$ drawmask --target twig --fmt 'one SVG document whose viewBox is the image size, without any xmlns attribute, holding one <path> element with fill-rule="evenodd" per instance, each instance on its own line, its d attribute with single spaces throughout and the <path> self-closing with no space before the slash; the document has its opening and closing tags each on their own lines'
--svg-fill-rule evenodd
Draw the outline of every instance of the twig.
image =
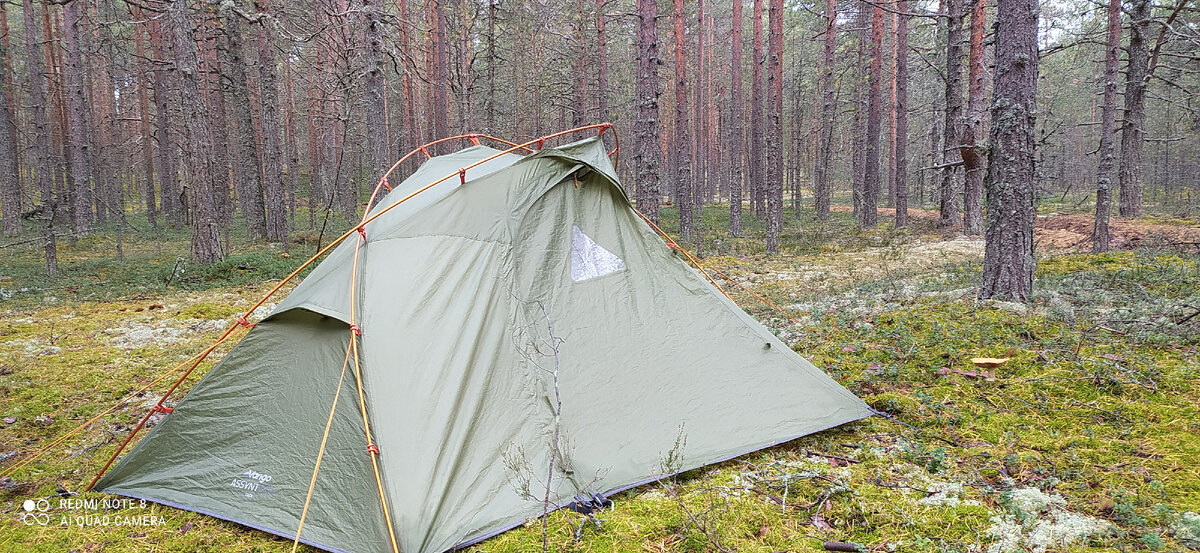
<svg viewBox="0 0 1200 553">
<path fill-rule="evenodd" d="M 1120 414 L 1101 408 L 1090 403 L 1085 403 L 1071 398 L 1069 401 L 1070 403 L 1090 408 L 1110 416 L 1116 419 L 1120 419 L 1128 422 L 1132 422 L 1131 420 Z"/>
</svg>

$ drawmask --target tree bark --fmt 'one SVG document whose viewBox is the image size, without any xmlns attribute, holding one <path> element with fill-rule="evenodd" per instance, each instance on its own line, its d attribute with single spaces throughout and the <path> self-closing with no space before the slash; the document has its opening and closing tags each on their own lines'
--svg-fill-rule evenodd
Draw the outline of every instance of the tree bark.
<svg viewBox="0 0 1200 553">
<path fill-rule="evenodd" d="M 1038 67 L 1037 35 L 1039 6 L 1037 0 L 998 0 L 997 36 L 1005 37 L 996 44 L 996 72 L 989 137 L 989 160 L 985 182 L 987 200 L 984 261 L 979 298 L 997 298 L 1027 301 L 1032 293 L 1035 260 L 1033 250 L 1035 208 L 1034 203 L 1035 125 Z"/>
<path fill-rule="evenodd" d="M 898 0 L 896 4 L 897 12 L 895 34 L 895 74 L 894 111 L 895 115 L 893 133 L 893 154 L 895 158 L 895 170 L 892 175 L 893 181 L 895 216 L 895 228 L 905 228 L 908 224 L 908 189 L 907 148 L 908 134 L 907 127 L 908 103 L 907 99 L 908 77 L 908 16 L 902 14 L 907 12 L 908 0 Z"/>
<path fill-rule="evenodd" d="M 288 208 L 289 220 L 294 224 L 295 219 L 296 197 L 299 192 L 299 180 L 301 169 L 299 142 L 297 137 L 296 116 L 296 104 L 294 90 L 294 82 L 291 59 L 284 58 L 286 90 L 287 96 L 284 115 L 284 137 L 288 158 L 287 172 L 288 182 Z M 313 176 L 310 169 L 310 181 Z M 310 217 L 313 212 L 309 209 Z M 285 235 L 285 249 L 287 244 Z M 309 140 L 313 139 L 311 134 Z"/>
<path fill-rule="evenodd" d="M 825 14 L 824 49 L 821 68 L 819 91 L 821 98 L 821 109 L 819 123 L 817 155 L 813 173 L 814 195 L 814 208 L 818 221 L 825 221 L 829 218 L 832 189 L 830 170 L 832 159 L 832 138 L 836 120 L 836 91 L 833 78 L 833 73 L 835 58 L 837 19 L 837 0 L 827 0 Z"/>
<path fill-rule="evenodd" d="M 383 63 L 384 37 L 382 14 L 377 0 L 363 0 L 362 26 L 366 41 L 363 77 L 363 83 L 365 98 L 365 119 L 368 156 L 370 165 L 368 180 L 369 187 L 373 188 L 391 165 L 389 153 L 388 124 L 386 116 L 385 88 Z"/>
<path fill-rule="evenodd" d="M 753 0 L 752 25 L 753 23 L 752 50 L 751 115 L 748 133 L 748 165 L 749 187 L 751 199 L 751 211 L 756 218 L 762 219 L 765 214 L 763 165 L 764 161 L 764 138 L 763 107 L 764 99 L 762 65 L 764 61 L 763 44 L 763 0 Z"/>
<path fill-rule="evenodd" d="M 597 88 L 596 93 L 598 101 L 598 117 L 601 122 L 610 122 L 611 118 L 608 98 L 609 92 L 607 43 L 606 28 L 606 17 L 605 10 L 607 4 L 606 0 L 596 0 L 596 37 L 597 41 L 595 57 L 597 76 Z"/>
<path fill-rule="evenodd" d="M 21 202 L 22 194 L 17 146 L 16 119 L 12 101 L 14 84 L 10 78 L 10 64 L 8 50 L 8 27 L 6 5 L 0 3 L 0 44 L 0 104 L 0 150 L 0 211 L 3 215 L 1 225 L 5 236 L 16 236 L 21 230 Z"/>
<path fill-rule="evenodd" d="M 692 166 L 692 199 L 697 220 L 702 222 L 703 205 L 707 201 L 710 188 L 707 176 L 707 162 L 708 158 L 707 143 L 707 107 L 706 100 L 708 96 L 705 85 L 707 70 L 706 36 L 707 32 L 705 22 L 706 15 L 704 0 L 697 0 L 697 22 L 695 33 L 697 39 L 695 76 L 693 88 L 692 117 L 693 127 L 691 152 Z M 699 221 L 695 228 L 700 229 Z"/>
<path fill-rule="evenodd" d="M 732 5 L 731 42 L 731 70 L 730 123 L 726 144 L 727 153 L 731 158 L 731 181 L 729 185 L 730 203 L 730 235 L 737 237 L 742 235 L 743 172 L 745 147 L 744 126 L 744 100 L 742 90 L 743 73 L 742 44 L 743 2 L 739 0 L 733 0 Z"/>
<path fill-rule="evenodd" d="M 430 76 L 433 81 L 433 132 L 435 139 L 449 136 L 449 130 L 448 117 L 450 110 L 448 95 L 449 79 L 449 49 L 446 18 L 443 0 L 431 0 L 434 15 L 434 72 Z M 436 148 L 439 153 L 446 153 L 448 146 Z"/>
<path fill-rule="evenodd" d="M 636 88 L 637 117 L 634 160 L 636 170 L 637 208 L 656 224 L 659 220 L 660 180 L 659 118 L 657 66 L 660 62 L 658 57 L 656 20 L 658 13 L 657 2 L 653 0 L 636 0 L 638 23 L 635 47 L 637 51 Z"/>
<path fill-rule="evenodd" d="M 984 45 L 983 41 L 986 22 L 985 0 L 968 0 L 972 2 L 968 70 L 968 99 L 960 155 L 964 162 L 964 233 L 969 235 L 980 234 L 983 225 L 982 202 L 984 172 L 982 155 L 983 121 L 985 115 L 984 96 Z"/>
<path fill-rule="evenodd" d="M 673 24 L 674 52 L 674 93 L 675 99 L 674 138 L 676 159 L 675 202 L 678 211 L 681 235 L 686 239 L 693 238 L 693 207 L 689 141 L 689 119 L 686 64 L 687 60 L 685 53 L 684 0 L 674 0 Z"/>
<path fill-rule="evenodd" d="M 1115 155 L 1114 136 L 1118 78 L 1118 65 L 1121 43 L 1121 0 L 1109 0 L 1107 35 L 1103 81 L 1104 88 L 1101 118 L 1099 157 L 1099 166 L 1097 172 L 1096 209 L 1093 232 L 1093 250 L 1098 253 L 1108 251 L 1110 247 L 1109 217 L 1111 208 L 1111 192 L 1115 166 Z"/>
<path fill-rule="evenodd" d="M 857 30 L 855 45 L 856 62 L 854 66 L 855 70 L 854 103 L 853 117 L 851 125 L 850 138 L 852 143 L 851 174 L 852 209 L 857 222 L 861 221 L 865 184 L 865 165 L 867 142 L 867 133 L 865 129 L 867 109 L 867 96 L 865 89 L 869 77 L 867 69 L 869 63 L 867 49 L 870 27 L 869 4 L 859 1 L 856 6 L 854 26 Z"/>
<path fill-rule="evenodd" d="M 230 10 L 222 10 L 224 26 L 222 55 L 223 59 L 222 67 L 230 74 L 221 77 L 223 92 L 229 95 L 234 108 L 235 130 L 236 139 L 233 150 L 235 169 L 232 173 L 243 217 L 246 222 L 249 239 L 254 240 L 265 238 L 267 226 L 261 172 L 263 165 L 256 135 L 248 89 L 249 85 L 246 68 L 249 64 L 246 54 L 245 43 L 246 25 L 240 16 Z"/>
<path fill-rule="evenodd" d="M 287 241 L 288 213 L 282 167 L 281 124 L 273 27 L 275 19 L 269 14 L 270 0 L 256 0 L 256 8 L 259 15 L 258 58 L 260 93 L 259 100 L 261 112 L 260 119 L 263 141 L 263 153 L 264 191 L 266 207 L 266 230 L 268 240 L 283 243 L 286 249 Z M 387 155 L 387 141 L 385 132 L 384 155 Z"/>
<path fill-rule="evenodd" d="M 149 93 L 151 86 L 151 71 L 146 67 L 141 67 L 138 77 L 138 101 L 140 116 L 139 127 L 141 134 L 143 158 L 143 169 L 141 181 L 141 191 L 148 221 L 151 228 L 158 228 L 157 216 L 158 212 L 154 182 L 156 175 L 154 161 L 153 136 L 152 132 Z M 132 30 L 135 42 L 135 54 L 138 60 L 146 60 L 145 40 L 143 36 L 145 29 L 140 26 L 135 26 Z M 139 8 L 135 8 L 134 15 L 140 19 L 144 17 Z"/>
<path fill-rule="evenodd" d="M 155 139 L 157 144 L 156 153 L 158 161 L 158 177 L 160 193 L 160 210 L 169 225 L 177 227 L 183 223 L 185 210 L 183 191 L 179 180 L 180 176 L 176 164 L 175 147 L 170 123 L 172 119 L 170 112 L 170 105 L 178 100 L 176 88 L 177 80 L 167 65 L 171 55 L 164 40 L 164 30 L 160 20 L 156 18 L 148 23 L 147 31 L 150 37 L 152 54 L 154 59 L 152 72 L 155 109 Z"/>
<path fill-rule="evenodd" d="M 56 209 L 53 183 L 51 176 L 53 171 L 49 142 L 50 128 L 46 106 L 46 77 L 42 62 L 39 40 L 36 31 L 37 27 L 32 0 L 23 0 L 22 11 L 24 19 L 26 54 L 26 66 L 28 70 L 28 100 L 32 113 L 32 123 L 33 127 L 31 148 L 33 160 L 32 172 L 41 195 L 41 202 L 46 273 L 49 278 L 57 277 L 58 269 L 55 236 L 53 226 Z"/>
<path fill-rule="evenodd" d="M 784 162 L 783 155 L 783 75 L 782 66 L 783 44 L 783 0 L 770 0 L 769 13 L 768 78 L 769 92 L 767 117 L 769 148 L 767 152 L 766 197 L 768 225 L 766 244 L 767 254 L 779 253 L 779 237 L 782 231 L 783 191 L 784 184 L 782 170 Z"/>
<path fill-rule="evenodd" d="M 944 152 L 943 165 L 960 161 L 959 152 L 959 129 L 963 112 L 962 85 L 962 63 L 963 21 L 964 17 L 963 0 L 947 0 L 947 46 L 944 138 L 943 142 Z M 961 217 L 961 193 L 954 165 L 943 166 L 939 188 L 940 202 L 938 227 L 955 227 Z"/>
<path fill-rule="evenodd" d="M 179 102 L 185 126 L 189 131 L 189 140 L 184 143 L 190 197 L 195 207 L 192 216 L 192 259 L 199 263 L 209 263 L 223 259 L 224 255 L 220 239 L 220 226 L 215 199 L 215 189 L 219 181 L 217 164 L 212 151 L 212 137 L 207 111 L 200 88 L 199 59 L 196 43 L 193 38 L 194 24 L 190 16 L 186 0 L 172 0 L 167 7 L 168 24 L 170 28 L 174 54 L 175 72 L 179 75 L 180 87 Z"/>
<path fill-rule="evenodd" d="M 572 96 L 572 107 L 571 111 L 572 127 L 583 126 L 586 119 L 587 103 L 587 81 L 588 69 L 586 62 L 588 48 L 587 43 L 585 19 L 585 6 L 588 0 L 576 0 L 575 33 L 574 45 L 577 50 L 573 56 L 573 70 L 575 82 L 571 92 Z"/>
<path fill-rule="evenodd" d="M 875 5 L 872 9 L 871 46 L 866 123 L 866 142 L 864 164 L 863 198 L 859 216 L 859 228 L 875 228 L 878 223 L 878 200 L 881 188 L 880 162 L 881 122 L 882 98 L 881 99 L 884 13 L 881 7 Z"/>
<path fill-rule="evenodd" d="M 63 6 L 63 33 L 66 45 L 66 63 L 64 68 L 67 103 L 67 124 L 66 135 L 72 195 L 73 224 L 72 233 L 78 235 L 90 229 L 94 223 L 92 208 L 93 198 L 91 187 L 91 149 L 88 119 L 89 110 L 84 82 L 84 71 L 80 39 L 82 20 L 79 10 L 79 2 L 70 2 Z"/>
<path fill-rule="evenodd" d="M 1151 0 L 1132 0 L 1130 14 L 1130 35 L 1127 49 L 1128 53 L 1123 123 L 1121 129 L 1120 165 L 1119 180 L 1120 193 L 1119 212 L 1122 217 L 1140 217 L 1143 212 L 1143 149 L 1145 133 L 1145 96 L 1149 78 L 1149 38 L 1151 19 Z"/>
</svg>

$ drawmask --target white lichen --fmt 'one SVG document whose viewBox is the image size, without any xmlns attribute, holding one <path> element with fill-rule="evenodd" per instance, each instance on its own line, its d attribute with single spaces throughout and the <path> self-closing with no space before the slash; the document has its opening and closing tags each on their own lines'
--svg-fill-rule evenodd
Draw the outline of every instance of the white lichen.
<svg viewBox="0 0 1200 553">
<path fill-rule="evenodd" d="M 1109 533 L 1113 527 L 1107 521 L 1067 510 L 1067 501 L 1060 495 L 1046 493 L 1036 488 L 1018 488 L 1005 495 L 1010 514 L 993 516 L 986 534 L 996 541 L 988 547 L 988 553 L 1008 553 L 1014 551 L 1026 551 L 1030 553 L 1044 553 L 1049 549 L 1067 546 Z"/>
</svg>

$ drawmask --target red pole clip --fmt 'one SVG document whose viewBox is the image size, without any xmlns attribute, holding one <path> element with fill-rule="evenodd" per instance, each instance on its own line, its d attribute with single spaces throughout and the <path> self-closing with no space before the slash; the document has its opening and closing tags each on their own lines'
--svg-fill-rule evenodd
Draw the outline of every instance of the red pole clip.
<svg viewBox="0 0 1200 553">
<path fill-rule="evenodd" d="M 381 183 L 387 190 L 391 191 L 392 189 L 386 178 L 381 178 Z"/>
<path fill-rule="evenodd" d="M 680 248 L 677 243 L 673 241 L 669 241 L 668 243 L 667 241 L 667 246 L 672 249 L 680 249 Z"/>
<path fill-rule="evenodd" d="M 166 407 L 160 404 L 157 404 L 152 407 L 151 412 L 160 412 L 166 414 L 173 413 L 173 408 Z"/>
<path fill-rule="evenodd" d="M 355 229 L 358 233 L 363 241 L 366 242 L 367 239 L 365 234 L 365 230 L 363 226 L 360 226 Z"/>
<path fill-rule="evenodd" d="M 368 452 L 373 454 L 376 455 L 380 455 L 380 451 L 378 447 L 374 444 L 368 444 L 367 449 Z"/>
<path fill-rule="evenodd" d="M 359 326 L 355 324 L 350 325 L 350 327 L 352 333 L 357 336 L 362 336 L 362 334 L 361 330 Z"/>
<path fill-rule="evenodd" d="M 546 138 L 541 136 L 538 140 L 537 147 L 538 150 L 542 149 L 544 145 Z"/>
<path fill-rule="evenodd" d="M 460 178 L 460 184 L 465 185 L 465 180 L 466 170 L 465 168 L 461 168 L 458 170 L 458 174 Z"/>
<path fill-rule="evenodd" d="M 478 139 L 478 135 L 474 133 L 467 135 L 468 139 L 470 140 L 473 145 L 480 145 L 480 143 Z"/>
<path fill-rule="evenodd" d="M 420 150 L 427 158 L 427 159 L 432 157 L 428 151 L 425 146 L 420 146 Z"/>
<path fill-rule="evenodd" d="M 244 315 L 243 316 L 239 316 L 236 322 L 237 326 L 243 326 L 247 328 L 252 328 L 256 325 L 248 321 Z"/>
<path fill-rule="evenodd" d="M 605 123 L 599 128 L 598 132 L 598 136 L 601 136 L 608 130 L 612 127 L 611 123 Z"/>
</svg>

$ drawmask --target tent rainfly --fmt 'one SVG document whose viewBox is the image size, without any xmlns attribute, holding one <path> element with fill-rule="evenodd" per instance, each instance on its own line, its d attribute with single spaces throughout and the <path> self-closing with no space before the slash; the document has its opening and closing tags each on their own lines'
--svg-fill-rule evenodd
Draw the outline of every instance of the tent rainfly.
<svg viewBox="0 0 1200 553">
<path fill-rule="evenodd" d="M 372 208 L 377 217 L 340 245 L 237 345 L 95 486 L 101 491 L 191 510 L 295 540 L 329 551 L 434 553 L 475 543 L 539 516 L 552 462 L 551 505 L 591 505 L 614 493 L 661 478 L 667 453 L 679 461 L 668 473 L 710 464 L 869 416 L 869 407 L 795 352 L 723 295 L 648 226 L 630 205 L 599 136 L 521 156 L 478 145 L 428 160 Z"/>
</svg>

